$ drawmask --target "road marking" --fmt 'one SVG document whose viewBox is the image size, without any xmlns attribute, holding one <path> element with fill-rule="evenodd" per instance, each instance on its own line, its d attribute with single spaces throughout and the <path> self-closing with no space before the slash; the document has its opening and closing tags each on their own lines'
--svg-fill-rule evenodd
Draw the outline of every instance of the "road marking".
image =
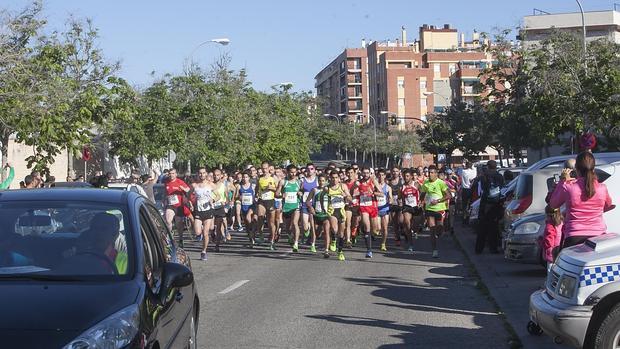
<svg viewBox="0 0 620 349">
<path fill-rule="evenodd" d="M 217 293 L 220 294 L 226 294 L 240 287 L 246 283 L 250 281 L 248 280 L 241 280 L 237 282 L 236 282 L 227 288 Z"/>
</svg>

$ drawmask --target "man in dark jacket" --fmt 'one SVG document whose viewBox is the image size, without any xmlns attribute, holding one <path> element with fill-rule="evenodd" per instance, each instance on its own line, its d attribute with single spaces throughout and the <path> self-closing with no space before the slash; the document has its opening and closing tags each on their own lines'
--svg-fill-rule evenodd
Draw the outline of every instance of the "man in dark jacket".
<svg viewBox="0 0 620 349">
<path fill-rule="evenodd" d="M 484 174 L 480 180 L 481 184 L 481 188 L 479 214 L 479 227 L 476 241 L 475 252 L 478 254 L 482 253 L 487 242 L 491 253 L 498 253 L 499 240 L 500 234 L 499 227 L 499 223 L 503 215 L 503 199 L 501 195 L 501 189 L 505 183 L 503 176 L 497 172 L 497 163 L 493 160 L 487 161 L 487 168 Z"/>
</svg>

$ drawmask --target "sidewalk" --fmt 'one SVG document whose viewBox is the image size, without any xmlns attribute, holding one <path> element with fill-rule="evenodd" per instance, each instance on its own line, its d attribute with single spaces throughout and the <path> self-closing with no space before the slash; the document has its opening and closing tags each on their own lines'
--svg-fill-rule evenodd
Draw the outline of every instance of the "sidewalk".
<svg viewBox="0 0 620 349">
<path fill-rule="evenodd" d="M 529 295 L 542 287 L 547 273 L 542 266 L 530 264 L 520 264 L 505 260 L 503 254 L 491 254 L 486 252 L 480 255 L 475 255 L 474 248 L 476 235 L 473 227 L 464 226 L 457 222 L 455 229 L 455 237 L 478 273 L 482 282 L 505 316 L 523 345 L 524 348 L 557 349 L 569 348 L 567 346 L 554 344 L 553 339 L 545 334 L 538 336 L 530 335 L 527 331 L 526 326 L 529 320 Z"/>
</svg>

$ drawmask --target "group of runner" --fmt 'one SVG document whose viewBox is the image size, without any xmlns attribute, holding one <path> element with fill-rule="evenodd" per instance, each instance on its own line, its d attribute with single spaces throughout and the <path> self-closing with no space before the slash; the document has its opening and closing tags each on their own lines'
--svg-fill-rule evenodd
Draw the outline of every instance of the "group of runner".
<svg viewBox="0 0 620 349">
<path fill-rule="evenodd" d="M 402 170 L 396 166 L 389 171 L 353 165 L 345 169 L 338 169 L 333 164 L 320 171 L 312 162 L 302 168 L 292 165 L 280 169 L 264 161 L 258 169 L 252 166 L 243 171 L 228 175 L 218 168 L 211 171 L 201 167 L 196 177 L 188 184 L 178 177 L 175 170 L 170 170 L 165 181 L 166 188 L 165 219 L 171 230 L 175 220 L 177 232 L 184 231 L 183 219 L 193 220 L 194 235 L 202 242 L 201 260 L 207 260 L 207 248 L 212 238 L 217 253 L 222 243 L 230 238 L 229 231 L 236 222 L 237 230 L 246 232 L 249 248 L 267 243 L 270 250 L 276 250 L 280 237 L 286 233 L 293 252 L 298 252 L 302 243 L 306 244 L 311 252 L 317 253 L 317 240 L 323 239 L 323 258 L 330 258 L 330 252 L 335 252 L 339 260 L 345 261 L 344 249 L 354 247 L 361 236 L 365 244 L 367 258 L 372 258 L 374 240 L 380 240 L 380 251 L 387 251 L 388 229 L 392 227 L 396 245 L 400 246 L 404 238 L 408 252 L 414 253 L 414 241 L 425 227 L 430 231 L 433 258 L 438 258 L 437 237 L 444 231 L 445 221 L 458 183 L 435 167 Z"/>
</svg>

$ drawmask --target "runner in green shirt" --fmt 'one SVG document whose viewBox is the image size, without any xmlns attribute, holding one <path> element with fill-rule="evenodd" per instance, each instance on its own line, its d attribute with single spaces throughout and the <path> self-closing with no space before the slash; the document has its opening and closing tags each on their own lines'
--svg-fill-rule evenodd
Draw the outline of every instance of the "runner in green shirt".
<svg viewBox="0 0 620 349">
<path fill-rule="evenodd" d="M 433 250 L 432 257 L 438 259 L 437 238 L 443 231 L 443 221 L 445 217 L 445 212 L 448 208 L 447 204 L 451 197 L 449 189 L 445 182 L 438 178 L 437 166 L 429 166 L 429 177 L 420 188 L 420 189 L 425 207 L 425 214 L 428 226 L 430 230 L 432 248 Z"/>
<path fill-rule="evenodd" d="M 298 252 L 299 248 L 298 243 L 300 230 L 299 226 L 301 195 L 301 184 L 298 178 L 297 167 L 291 164 L 287 168 L 287 178 L 280 181 L 276 191 L 276 196 L 283 199 L 283 217 L 285 226 L 288 232 L 289 236 L 293 235 L 293 252 Z"/>
</svg>

